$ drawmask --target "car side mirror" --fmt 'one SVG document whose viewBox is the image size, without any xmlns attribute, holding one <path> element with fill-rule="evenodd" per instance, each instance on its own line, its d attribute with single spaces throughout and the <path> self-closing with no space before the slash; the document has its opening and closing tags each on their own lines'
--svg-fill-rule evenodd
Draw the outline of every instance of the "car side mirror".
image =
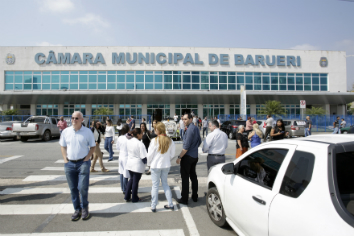
<svg viewBox="0 0 354 236">
<path fill-rule="evenodd" d="M 234 174 L 234 163 L 227 163 L 229 164 L 225 164 L 222 168 L 222 172 L 226 175 L 229 175 Z"/>
</svg>

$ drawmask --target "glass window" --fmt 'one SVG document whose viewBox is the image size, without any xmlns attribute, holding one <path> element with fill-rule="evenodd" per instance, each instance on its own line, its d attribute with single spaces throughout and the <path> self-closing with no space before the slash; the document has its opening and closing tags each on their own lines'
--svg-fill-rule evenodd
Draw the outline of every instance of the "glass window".
<svg viewBox="0 0 354 236">
<path fill-rule="evenodd" d="M 319 77 L 315 76 L 312 76 L 312 84 L 314 84 L 318 85 L 319 83 Z"/>
<path fill-rule="evenodd" d="M 228 76 L 228 81 L 229 85 L 231 83 L 236 83 L 236 76 Z"/>
<path fill-rule="evenodd" d="M 200 81 L 199 82 L 200 78 L 199 75 L 192 75 L 192 83 L 199 83 Z"/>
<path fill-rule="evenodd" d="M 136 89 L 141 90 L 145 89 L 144 88 L 144 83 L 137 83 L 136 85 Z"/>
<path fill-rule="evenodd" d="M 144 80 L 144 75 L 136 75 L 136 82 L 142 82 L 143 84 Z"/>
<path fill-rule="evenodd" d="M 155 74 L 155 82 L 162 82 L 162 75 L 157 75 Z M 156 72 L 155 72 L 156 73 Z"/>
<path fill-rule="evenodd" d="M 98 83 L 98 89 L 101 90 L 106 90 L 106 84 L 104 83 Z"/>
<path fill-rule="evenodd" d="M 218 83 L 218 76 L 211 75 L 210 78 L 210 83 Z"/>
<path fill-rule="evenodd" d="M 191 84 L 183 84 L 183 89 L 191 89 Z"/>
<path fill-rule="evenodd" d="M 218 90 L 218 84 L 210 84 L 210 89 L 213 90 Z"/>
<path fill-rule="evenodd" d="M 321 75 L 320 80 L 321 85 L 327 85 L 327 75 Z"/>
<path fill-rule="evenodd" d="M 153 82 L 153 75 L 145 75 L 145 82 Z"/>
<path fill-rule="evenodd" d="M 228 84 L 228 90 L 236 90 L 236 85 L 234 84 Z"/>
<path fill-rule="evenodd" d="M 325 85 L 321 85 L 321 91 L 328 91 L 328 87 Z"/>
<path fill-rule="evenodd" d="M 237 83 L 243 84 L 244 82 L 244 76 L 238 75 L 237 76 Z"/>
<path fill-rule="evenodd" d="M 62 83 L 69 83 L 69 75 L 61 75 L 61 80 L 60 78 L 61 82 Z"/>
<path fill-rule="evenodd" d="M 126 82 L 134 82 L 134 75 L 126 75 Z"/>
<path fill-rule="evenodd" d="M 280 193 L 286 196 L 296 198 L 300 196 L 304 192 L 308 185 L 311 181 L 314 165 L 315 160 L 315 156 L 311 153 L 300 151 L 295 151 L 290 163 L 289 164 L 281 185 Z"/>
<path fill-rule="evenodd" d="M 269 84 L 270 82 L 269 76 L 265 76 L 263 75 L 262 79 L 262 83 L 265 84 Z"/>
<path fill-rule="evenodd" d="M 126 89 L 129 90 L 134 90 L 134 83 L 127 83 L 126 85 Z"/>
<path fill-rule="evenodd" d="M 164 82 L 167 83 L 171 83 L 172 81 L 172 75 L 164 75 Z"/>
<path fill-rule="evenodd" d="M 191 78 L 190 75 L 183 75 L 183 83 L 190 83 L 191 82 Z"/>
<path fill-rule="evenodd" d="M 201 79 L 201 83 L 209 83 L 209 75 L 204 75 L 202 72 Z"/>
<path fill-rule="evenodd" d="M 169 89 L 167 90 L 172 89 L 172 84 L 164 84 L 164 89 Z"/>
<path fill-rule="evenodd" d="M 70 83 L 78 83 L 78 75 L 70 75 Z"/>
<path fill-rule="evenodd" d="M 176 83 L 180 83 L 181 81 L 181 75 L 173 75 L 173 82 Z"/>
<path fill-rule="evenodd" d="M 100 83 L 106 82 L 106 75 L 104 74 L 99 74 L 98 77 L 98 81 L 99 83 L 102 82 Z"/>
<path fill-rule="evenodd" d="M 251 154 L 245 158 L 238 164 L 238 168 L 237 175 L 242 177 L 252 182 L 260 185 L 265 186 L 271 189 L 272 188 L 277 175 L 282 163 L 286 156 L 289 150 L 283 149 L 264 149 L 259 151 L 258 151 Z"/>
<path fill-rule="evenodd" d="M 227 90 L 227 84 L 219 84 L 219 90 Z"/>
<path fill-rule="evenodd" d="M 209 84 L 201 84 L 201 89 L 204 90 L 209 90 Z"/>
<path fill-rule="evenodd" d="M 219 76 L 219 83 L 227 83 L 227 76 Z"/>
</svg>

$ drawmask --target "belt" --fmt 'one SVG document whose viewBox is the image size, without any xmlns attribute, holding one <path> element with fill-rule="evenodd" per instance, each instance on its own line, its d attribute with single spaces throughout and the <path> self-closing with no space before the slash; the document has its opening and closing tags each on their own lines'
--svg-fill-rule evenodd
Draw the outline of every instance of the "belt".
<svg viewBox="0 0 354 236">
<path fill-rule="evenodd" d="M 83 158 L 78 160 L 70 160 L 67 158 L 68 161 L 76 163 L 84 160 L 86 157 Z"/>
<path fill-rule="evenodd" d="M 218 154 L 209 154 L 207 155 L 220 156 L 225 156 L 225 154 L 220 154 L 222 155 Z"/>
</svg>

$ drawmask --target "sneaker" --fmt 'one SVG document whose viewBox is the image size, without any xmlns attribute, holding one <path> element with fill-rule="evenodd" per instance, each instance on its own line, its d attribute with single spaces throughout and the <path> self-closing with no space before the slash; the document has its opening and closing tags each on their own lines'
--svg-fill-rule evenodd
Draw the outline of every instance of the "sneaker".
<svg viewBox="0 0 354 236">
<path fill-rule="evenodd" d="M 174 211 L 172 210 L 174 210 L 174 206 L 171 207 L 167 205 L 165 205 L 164 208 L 170 210 Z"/>
<path fill-rule="evenodd" d="M 109 172 L 109 170 L 107 169 L 102 169 L 102 172 Z"/>
<path fill-rule="evenodd" d="M 108 162 L 113 161 L 113 157 L 112 159 L 108 159 Z"/>
<path fill-rule="evenodd" d="M 82 214 L 82 211 L 80 210 L 76 210 L 72 216 L 71 215 L 71 220 L 74 221 L 75 221 L 79 220 Z"/>
<path fill-rule="evenodd" d="M 87 220 L 90 216 L 88 209 L 88 206 L 87 208 L 83 208 L 82 211 L 82 215 L 81 216 L 82 220 Z"/>
</svg>

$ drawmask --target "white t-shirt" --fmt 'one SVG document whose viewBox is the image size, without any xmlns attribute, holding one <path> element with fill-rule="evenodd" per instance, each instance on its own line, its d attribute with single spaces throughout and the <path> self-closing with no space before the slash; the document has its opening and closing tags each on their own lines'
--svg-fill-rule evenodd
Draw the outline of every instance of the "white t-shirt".
<svg viewBox="0 0 354 236">
<path fill-rule="evenodd" d="M 114 137 L 115 135 L 115 130 L 113 126 L 106 126 L 105 133 L 105 137 Z"/>
<path fill-rule="evenodd" d="M 177 122 L 178 118 L 178 116 L 176 114 L 174 117 L 174 121 Z"/>
<path fill-rule="evenodd" d="M 145 171 L 145 164 L 141 160 L 148 156 L 147 155 L 146 149 L 143 143 L 136 138 L 131 138 L 133 139 L 128 140 L 127 144 L 128 160 L 126 165 L 126 169 L 135 172 L 140 173 L 144 173 Z"/>
<path fill-rule="evenodd" d="M 346 121 L 342 121 L 341 124 L 341 128 L 344 128 L 346 125 Z"/>
<path fill-rule="evenodd" d="M 273 125 L 274 119 L 271 117 L 267 119 L 266 122 L 267 126 L 266 124 L 267 127 L 272 127 Z"/>
<path fill-rule="evenodd" d="M 184 131 L 185 128 L 183 120 L 181 119 L 179 122 L 180 126 L 180 129 L 183 129 Z"/>
<path fill-rule="evenodd" d="M 118 137 L 117 141 L 116 148 L 119 152 L 119 173 L 124 175 L 123 176 L 126 178 L 130 178 L 130 176 L 129 172 L 126 168 L 127 161 L 128 159 L 127 144 L 128 140 L 125 135 L 121 135 L 123 136 Z"/>
<path fill-rule="evenodd" d="M 171 143 L 167 152 L 163 154 L 162 153 L 157 151 L 159 147 L 158 139 L 157 137 L 153 139 L 152 139 L 148 150 L 147 163 L 147 165 L 151 168 L 169 168 L 171 165 L 171 158 L 172 160 L 175 154 L 175 145 L 173 141 L 171 139 Z"/>
</svg>

